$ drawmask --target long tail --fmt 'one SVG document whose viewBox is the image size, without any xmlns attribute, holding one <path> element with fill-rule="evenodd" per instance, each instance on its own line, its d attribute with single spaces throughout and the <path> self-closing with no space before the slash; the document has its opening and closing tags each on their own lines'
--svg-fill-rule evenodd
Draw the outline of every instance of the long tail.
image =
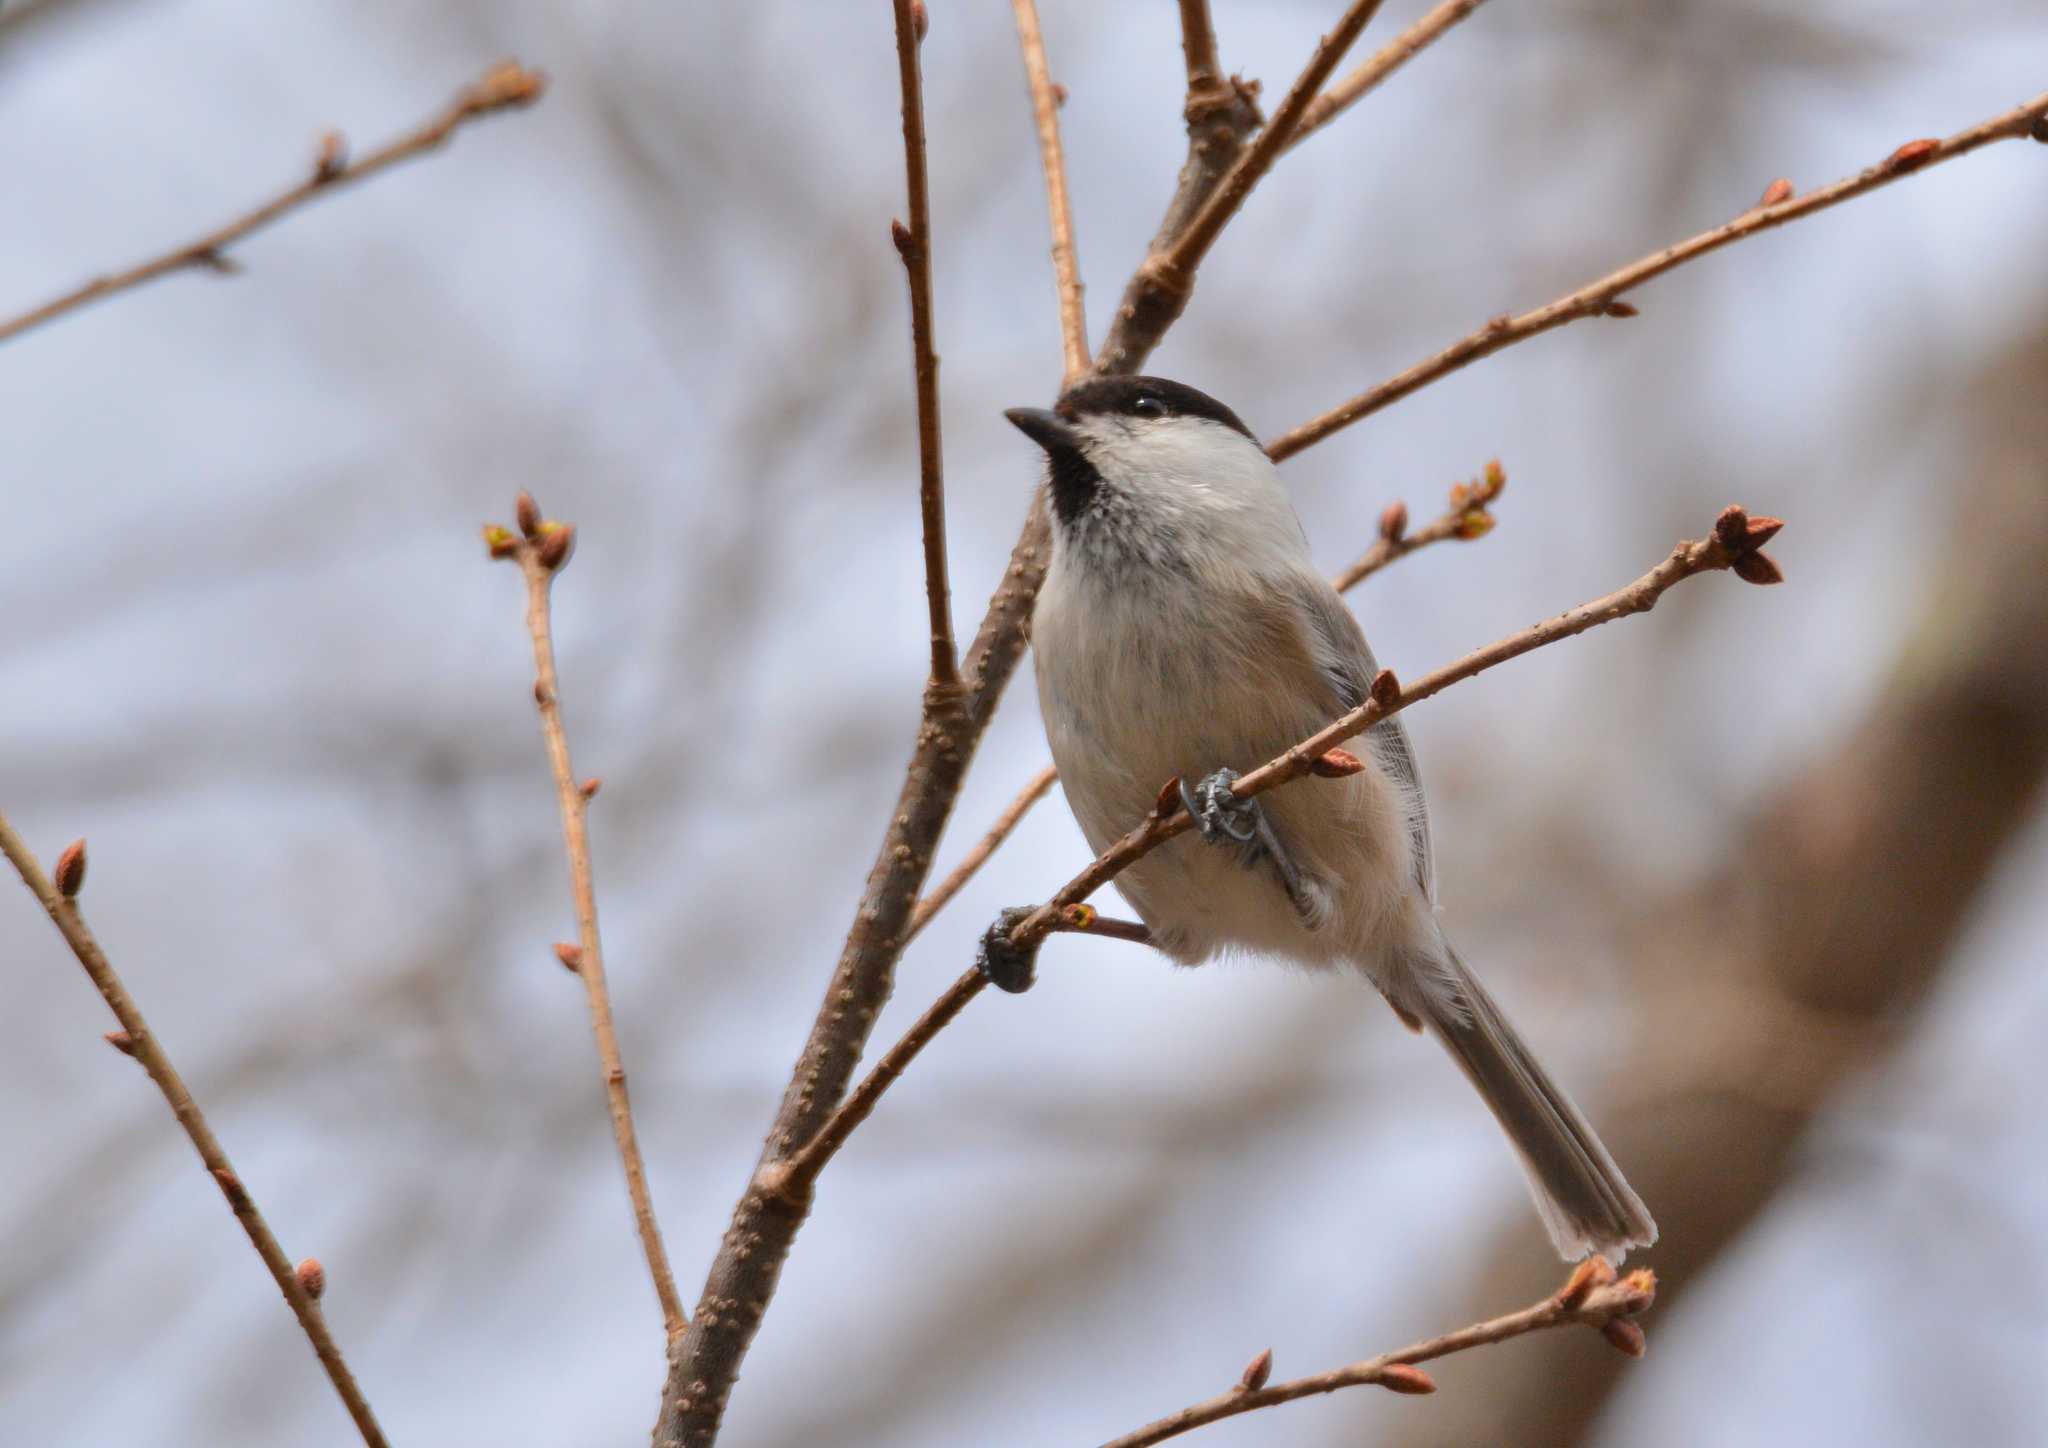
<svg viewBox="0 0 2048 1448">
<path fill-rule="evenodd" d="M 1432 962 L 1435 987 L 1401 1003 L 1417 1011 L 1467 1075 L 1506 1132 L 1520 1157 L 1538 1210 L 1558 1252 L 1569 1261 L 1597 1252 L 1617 1264 L 1631 1247 L 1647 1247 L 1658 1238 L 1655 1223 L 1583 1116 L 1540 1066 L 1477 978 L 1446 948 L 1447 962 Z"/>
</svg>

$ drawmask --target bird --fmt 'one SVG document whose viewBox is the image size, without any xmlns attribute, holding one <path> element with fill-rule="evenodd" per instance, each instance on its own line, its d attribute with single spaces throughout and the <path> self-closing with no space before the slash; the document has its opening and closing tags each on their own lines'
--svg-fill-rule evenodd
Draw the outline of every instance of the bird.
<svg viewBox="0 0 2048 1448">
<path fill-rule="evenodd" d="M 1382 719 L 1365 734 L 1361 770 L 1346 777 L 1305 781 L 1243 801 L 1229 789 L 1239 774 L 1279 754 L 1366 700 L 1378 667 L 1357 620 L 1317 569 L 1277 468 L 1235 411 L 1190 385 L 1154 376 L 1096 376 L 1066 389 L 1051 408 L 1011 408 L 1004 416 L 1043 450 L 1051 529 L 1049 560 L 1029 624 L 1042 721 L 1067 800 L 1087 842 L 1098 854 L 1144 817 L 1172 779 L 1197 825 L 1130 864 L 1115 880 L 1159 951 L 1187 967 L 1238 952 L 1364 975 L 1408 1027 L 1438 1039 L 1498 1121 L 1519 1158 L 1539 1215 L 1556 1249 L 1568 1262 L 1597 1253 L 1612 1263 L 1656 1240 L 1657 1226 L 1597 1135 L 1450 944 L 1442 927 L 1428 819 L 1413 746 L 1400 718 Z M 1001 921 L 984 940 L 982 960 L 995 983 L 1016 990 L 1029 982 L 1029 963 L 1005 958 Z"/>
</svg>

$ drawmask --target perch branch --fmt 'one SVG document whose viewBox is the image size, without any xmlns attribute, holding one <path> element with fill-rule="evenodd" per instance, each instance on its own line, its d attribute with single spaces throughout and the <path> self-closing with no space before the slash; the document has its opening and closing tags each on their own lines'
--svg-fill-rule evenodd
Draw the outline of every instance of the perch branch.
<svg viewBox="0 0 2048 1448">
<path fill-rule="evenodd" d="M 601 1063 L 613 1132 L 623 1167 L 635 1222 L 669 1337 L 684 1330 L 686 1321 L 654 1212 L 628 1095 L 627 1079 L 617 1039 L 603 959 L 587 827 L 589 796 L 574 775 L 560 704 L 559 684 L 551 632 L 551 587 L 575 544 L 573 526 L 543 520 L 529 495 L 521 493 L 517 506 L 523 538 L 501 529 L 486 530 L 493 556 L 513 556 L 523 572 L 527 596 L 526 619 L 536 668 L 533 693 L 558 797 L 579 939 L 575 954 L 562 956 L 582 981 Z"/>
<path fill-rule="evenodd" d="M 1578 319 L 1599 315 L 1634 316 L 1634 308 L 1620 301 L 1623 294 L 1668 271 L 1752 235 L 1803 218 L 1989 144 L 2027 135 L 2048 116 L 2048 92 L 1944 140 L 1921 140 L 1905 143 L 1882 161 L 1854 175 L 1805 194 L 1756 206 L 1726 223 L 1644 257 L 1568 295 L 1520 316 L 1500 315 L 1446 349 L 1276 439 L 1266 450 L 1275 461 L 1282 460 L 1481 358 Z"/>
<path fill-rule="evenodd" d="M 60 855 L 55 884 L 4 816 L 0 814 L 0 848 L 51 919 L 119 1022 L 120 1030 L 109 1036 L 110 1043 L 137 1060 L 156 1084 L 293 1312 L 366 1445 L 384 1448 L 387 1440 L 327 1328 L 317 1301 L 297 1273 L 173 1064 L 87 925 L 75 899 L 84 875 L 83 841 Z"/>
<path fill-rule="evenodd" d="M 1681 542 L 1661 563 L 1631 584 L 1481 648 L 1403 688 L 1389 669 L 1379 673 L 1368 699 L 1315 734 L 1236 780 L 1231 792 L 1246 800 L 1314 771 L 1327 753 L 1396 713 L 1499 664 L 1621 618 L 1650 611 L 1665 592 L 1686 579 L 1710 571 L 1732 569 L 1750 583 L 1777 582 L 1777 568 L 1760 549 L 1782 526 L 1776 519 L 1752 518 L 1733 506 L 1724 511 L 1705 540 Z M 809 1144 L 756 1179 L 766 1191 L 803 1195 L 827 1162 L 927 1043 L 982 989 L 986 978 L 972 969 L 961 976 L 859 1084 Z M 1193 827 L 1171 781 L 1166 781 L 1153 811 L 1038 908 L 1018 919 L 1008 935 L 1012 946 L 1027 951 L 1061 926 L 1065 913 L 1155 848 Z"/>
<path fill-rule="evenodd" d="M 0 323 L 0 344 L 85 305 L 183 269 L 204 268 L 226 273 L 235 270 L 226 249 L 302 205 L 439 147 L 464 123 L 536 100 L 546 87 L 543 75 L 504 60 L 462 91 L 432 120 L 349 164 L 339 134 L 330 132 L 324 139 L 310 176 L 249 213 L 193 241 L 119 273 L 98 277 L 74 290 Z"/>
<path fill-rule="evenodd" d="M 894 222 L 891 233 L 906 271 L 910 301 L 919 454 L 923 547 L 930 634 L 930 681 L 935 692 L 957 690 L 958 676 L 947 569 L 937 358 L 933 339 L 930 220 L 926 137 L 920 61 L 921 15 L 913 15 L 913 0 L 894 0 L 909 216 L 909 227 Z"/>
<path fill-rule="evenodd" d="M 1413 1365 L 1548 1329 L 1580 1323 L 1600 1330 L 1618 1350 L 1639 1357 L 1644 1345 L 1641 1330 L 1632 1319 L 1652 1306 L 1657 1282 L 1649 1269 L 1639 1269 L 1618 1280 L 1604 1261 L 1595 1258 L 1581 1264 L 1561 1290 L 1524 1309 L 1327 1372 L 1269 1385 L 1262 1380 L 1270 1367 L 1270 1353 L 1262 1353 L 1246 1371 L 1245 1378 L 1229 1390 L 1111 1441 L 1103 1448 L 1147 1448 L 1221 1419 L 1355 1386 L 1379 1386 L 1407 1394 L 1435 1392 L 1435 1382 Z"/>
<path fill-rule="evenodd" d="M 1317 97 L 1305 110 L 1300 124 L 1287 144 L 1288 150 L 1301 143 L 1308 135 L 1324 126 L 1369 93 L 1412 58 L 1477 9 L 1485 0 L 1444 0 L 1354 70 Z"/>
<path fill-rule="evenodd" d="M 1033 105 L 1045 178 L 1063 350 L 1065 385 L 1071 385 L 1087 372 L 1089 365 L 1082 283 L 1079 274 L 1058 118 L 1060 98 L 1051 80 L 1035 0 L 1013 0 L 1019 41 Z"/>
</svg>

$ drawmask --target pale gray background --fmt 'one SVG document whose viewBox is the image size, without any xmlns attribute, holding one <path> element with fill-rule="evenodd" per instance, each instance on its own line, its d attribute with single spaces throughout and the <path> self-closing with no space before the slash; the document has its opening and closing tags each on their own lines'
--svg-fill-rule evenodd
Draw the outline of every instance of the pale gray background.
<svg viewBox="0 0 2048 1448">
<path fill-rule="evenodd" d="M 485 563 L 475 530 L 525 485 L 582 531 L 557 614 L 576 762 L 608 781 L 592 816 L 608 958 L 657 1203 L 691 1300 L 820 994 L 907 751 L 924 660 L 905 308 L 886 223 L 903 205 L 887 6 L 54 0 L 0 23 L 0 313 L 213 226 L 297 174 L 328 125 L 366 149 L 507 52 L 552 74 L 542 106 L 465 131 L 447 153 L 321 203 L 238 251 L 242 277 L 178 276 L 0 348 L 0 804 L 42 851 L 91 837 L 90 916 L 288 1247 L 328 1265 L 327 1315 L 389 1431 L 405 1444 L 643 1442 L 662 1375 L 660 1331 L 617 1177 L 581 995 L 547 950 L 573 930 L 513 571 Z M 1439 819 L 1447 909 L 1461 941 L 1599 1119 L 1610 1101 L 1630 965 L 1605 948 L 1605 902 L 1682 878 L 1716 853 L 1749 798 L 1866 704 L 1940 539 L 1897 530 L 1943 497 L 1976 368 L 2048 320 L 2048 152 L 2009 144 L 1707 261 L 1641 292 L 1638 322 L 1583 324 L 1480 365 L 1287 467 L 1319 559 L 1347 562 L 1392 496 L 1431 517 L 1446 484 L 1498 454 L 1512 475 L 1493 538 L 1408 561 L 1353 597 L 1384 661 L 1409 674 L 1632 577 L 1730 500 L 1791 518 L 1775 593 L 1704 579 L 1638 619 L 1465 685 L 1411 718 Z M 978 1001 L 832 1168 L 733 1400 L 730 1444 L 1088 1443 L 1219 1388 L 1269 1343 L 1283 1375 L 1319 1369 L 1442 1328 L 1497 1231 L 1543 1251 L 1510 1157 L 1454 1072 L 1355 982 L 1240 966 L 1179 975 L 1129 947 L 1060 941 L 1030 996 Z M 1814 185 L 2048 85 L 2048 29 L 2028 4 L 1498 3 L 1281 166 L 1216 251 L 1157 368 L 1220 394 L 1271 435 L 1461 334 L 1745 208 L 1774 175 Z M 2038 825 L 2010 854 L 1914 1044 L 1812 1134 L 1794 1187 L 1711 1281 L 1663 1303 L 1605 1440 L 1675 1444 L 2034 1440 L 2048 1421 L 2041 954 L 2048 841 Z M 25 894 L 0 886 L 0 1443 L 345 1444 L 351 1431 L 269 1283 L 144 1077 L 98 1041 L 111 1020 Z M 970 632 L 1022 518 L 1036 462 L 999 410 L 1048 398 L 1059 365 L 1039 171 L 1008 5 L 937 3 L 927 50 L 955 612 Z M 1174 5 L 1045 0 L 1096 336 L 1169 191 L 1182 146 Z M 908 954 L 886 1039 L 957 973 L 996 907 L 1042 896 L 1085 858 L 1057 797 Z M 1393 1426 L 1427 1442 L 1430 1402 L 1351 1393 L 1206 1431 L 1204 1445 L 1357 1443 Z M 1224 57 L 1279 94 L 1337 5 L 1221 0 Z M 1044 759 L 1026 671 L 984 745 L 941 868 Z M 1423 8 L 1396 0 L 1367 47 Z M 1445 1391 L 1486 1392 L 1476 1358 Z"/>
</svg>

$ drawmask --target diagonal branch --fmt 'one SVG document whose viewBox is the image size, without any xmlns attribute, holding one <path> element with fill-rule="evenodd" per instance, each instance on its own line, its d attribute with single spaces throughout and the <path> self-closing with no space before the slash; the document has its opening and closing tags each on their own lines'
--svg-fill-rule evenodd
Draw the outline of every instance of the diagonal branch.
<svg viewBox="0 0 2048 1448">
<path fill-rule="evenodd" d="M 523 572 L 527 596 L 526 620 L 536 666 L 533 693 L 558 796 L 580 942 L 575 948 L 557 947 L 563 963 L 581 977 L 603 1070 L 610 1116 L 636 1225 L 669 1337 L 674 1338 L 687 1325 L 653 1209 L 630 1105 L 625 1072 L 615 1030 L 602 953 L 587 827 L 588 803 L 596 787 L 579 785 L 573 770 L 562 716 L 551 629 L 551 585 L 574 548 L 574 526 L 543 520 L 530 494 L 520 493 L 517 508 L 523 539 L 495 527 L 485 531 L 493 555 L 514 557 Z"/>
<path fill-rule="evenodd" d="M 1035 0 L 1013 0 L 1019 41 L 1034 109 L 1047 192 L 1054 269 L 1057 287 L 1066 386 L 1078 380 L 1089 368 L 1082 282 L 1079 273 L 1058 117 L 1060 99 L 1050 77 Z"/>
<path fill-rule="evenodd" d="M 78 308 L 177 271 L 195 267 L 230 273 L 236 266 L 225 255 L 228 248 L 304 204 L 440 147 L 463 123 L 509 108 L 524 106 L 539 98 L 545 87 L 544 77 L 509 60 L 497 64 L 475 83 L 464 88 L 437 117 L 349 164 L 340 135 L 329 132 L 309 178 L 241 217 L 186 244 L 119 273 L 102 276 L 18 316 L 0 322 L 0 344 Z"/>
<path fill-rule="evenodd" d="M 1434 1393 L 1434 1380 L 1413 1365 L 1546 1329 L 1582 1323 L 1601 1331 L 1619 1351 L 1639 1357 L 1645 1347 L 1641 1329 L 1632 1319 L 1652 1306 L 1657 1285 L 1653 1272 L 1642 1268 L 1617 1281 L 1612 1268 L 1596 1257 L 1581 1264 L 1561 1290 L 1524 1309 L 1327 1372 L 1270 1385 L 1263 1380 L 1271 1365 L 1270 1349 L 1252 1361 L 1239 1385 L 1109 1442 L 1103 1448 L 1147 1448 L 1221 1419 L 1353 1386 L 1379 1386 L 1405 1394 Z"/>
<path fill-rule="evenodd" d="M 1407 707 L 1497 665 L 1618 619 L 1650 611 L 1667 590 L 1697 574 L 1731 568 L 1750 583 L 1778 582 L 1777 568 L 1760 549 L 1783 526 L 1773 518 L 1750 519 L 1740 507 L 1729 507 L 1717 519 L 1714 531 L 1703 540 L 1682 542 L 1661 563 L 1629 585 L 1481 648 L 1403 688 L 1389 669 L 1374 679 L 1370 697 L 1356 708 L 1263 765 L 1240 776 L 1231 788 L 1239 799 L 1249 799 L 1315 771 L 1325 754 Z M 926 1044 L 984 988 L 987 979 L 979 969 L 966 971 L 888 1052 L 802 1150 L 763 1169 L 755 1181 L 765 1194 L 806 1201 L 814 1179 Z M 1007 939 L 1013 949 L 1028 953 L 1062 924 L 1064 915 L 1143 856 L 1194 826 L 1178 799 L 1177 781 L 1166 781 L 1154 810 L 1035 910 L 1017 913 Z"/>
<path fill-rule="evenodd" d="M 1289 150 L 1340 115 L 1456 24 L 1468 17 L 1485 0 L 1444 0 L 1350 73 L 1317 97 L 1305 110 L 1302 121 L 1286 145 Z"/>
<path fill-rule="evenodd" d="M 1266 450 L 1275 461 L 1282 460 L 1487 355 L 1579 319 L 1599 315 L 1634 316 L 1634 308 L 1619 300 L 1624 293 L 1672 269 L 1752 235 L 1800 219 L 1995 142 L 2030 135 L 2048 118 L 2048 92 L 1944 140 L 1919 140 L 1906 143 L 1882 161 L 1858 173 L 1801 196 L 1773 201 L 1781 188 L 1774 183 L 1761 204 L 1726 223 L 1651 254 L 1553 302 L 1518 316 L 1501 315 L 1446 349 L 1277 438 Z"/>
<path fill-rule="evenodd" d="M 199 1107 L 84 920 L 75 898 L 84 879 L 85 857 L 82 839 L 59 855 L 54 884 L 4 816 L 0 814 L 0 848 L 51 919 L 120 1023 L 120 1031 L 108 1035 L 109 1042 L 141 1063 L 166 1100 L 294 1314 L 368 1448 L 385 1448 L 387 1441 L 327 1327 L 316 1299 L 319 1288 L 299 1275 L 237 1173 Z"/>
<path fill-rule="evenodd" d="M 892 236 L 906 270 L 910 299 L 919 449 L 922 530 L 931 648 L 930 680 L 934 690 L 951 691 L 957 687 L 958 673 L 951 618 L 947 565 L 938 385 L 938 359 L 934 348 L 932 317 L 931 243 L 926 137 L 920 61 L 923 10 L 911 0 L 894 0 L 910 225 L 892 224 Z"/>
</svg>

